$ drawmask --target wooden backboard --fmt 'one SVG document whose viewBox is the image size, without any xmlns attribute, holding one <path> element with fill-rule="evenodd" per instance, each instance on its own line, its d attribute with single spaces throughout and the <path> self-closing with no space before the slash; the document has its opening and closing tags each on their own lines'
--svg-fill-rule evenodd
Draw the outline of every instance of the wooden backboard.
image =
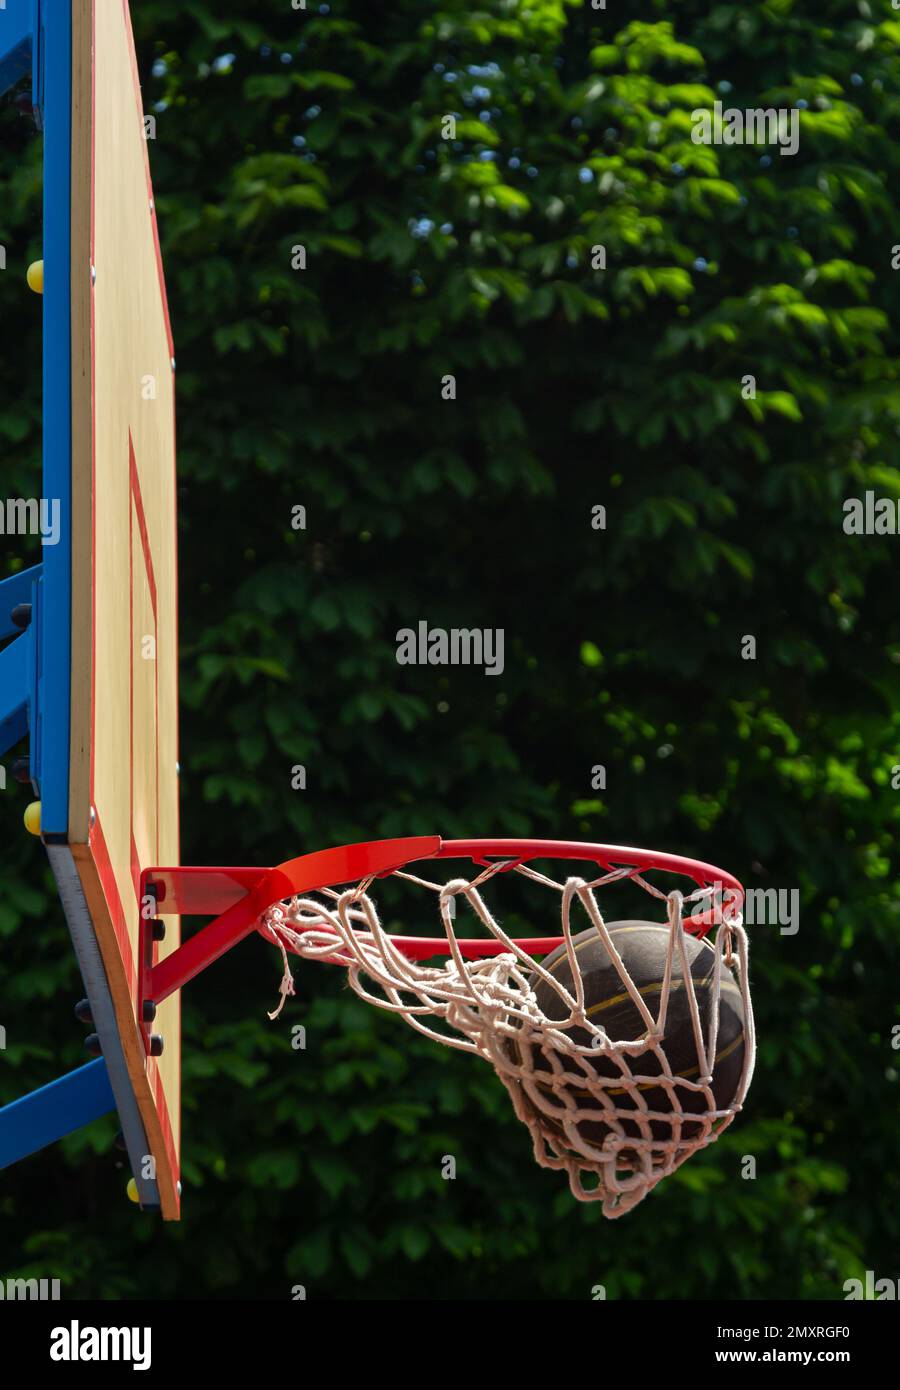
<svg viewBox="0 0 900 1390">
<path fill-rule="evenodd" d="M 71 308 L 72 420 L 71 700 L 68 841 L 103 962 L 127 1075 L 143 1126 L 146 1154 L 128 1149 L 142 1195 L 156 1191 L 165 1218 L 179 1215 L 180 1091 L 180 1000 L 177 994 L 161 1006 L 151 1029 L 165 1040 L 161 1057 L 151 1057 L 136 1012 L 139 953 L 140 873 L 147 865 L 179 863 L 177 707 L 177 571 L 173 349 L 151 183 L 145 122 L 127 0 L 80 0 L 72 9 Z M 158 960 L 179 945 L 178 920 L 168 918 L 166 940 L 153 949 Z"/>
</svg>

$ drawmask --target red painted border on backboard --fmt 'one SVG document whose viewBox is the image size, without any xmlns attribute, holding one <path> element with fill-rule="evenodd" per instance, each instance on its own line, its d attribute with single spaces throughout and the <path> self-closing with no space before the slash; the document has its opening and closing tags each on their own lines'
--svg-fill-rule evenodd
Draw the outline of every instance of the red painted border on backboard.
<svg viewBox="0 0 900 1390">
<path fill-rule="evenodd" d="M 140 912 L 140 880 L 142 869 L 133 834 L 134 816 L 134 671 L 135 649 L 134 613 L 134 549 L 133 516 L 137 517 L 141 548 L 154 622 L 154 738 L 156 754 L 155 791 L 155 840 L 151 852 L 155 859 L 159 859 L 159 792 L 160 772 L 159 685 L 157 655 L 159 642 L 156 580 L 133 438 L 129 428 L 129 573 L 130 583 L 129 606 L 131 663 L 130 682 L 129 736 L 132 753 L 130 764 L 130 811 L 132 828 L 130 850 L 132 878 L 137 903 Z"/>
<path fill-rule="evenodd" d="M 136 965 L 132 951 L 124 910 L 99 816 L 95 816 L 90 835 L 90 848 L 107 902 L 114 904 L 115 912 L 113 924 L 127 978 L 129 990 L 133 998 L 136 997 L 138 984 Z"/>
<path fill-rule="evenodd" d="M 149 206 L 156 252 L 157 263 L 162 303 L 169 346 L 170 359 L 174 359 L 174 340 L 172 332 L 160 239 L 146 137 L 144 143 L 145 169 Z M 141 86 L 129 4 L 129 0 L 122 0 L 128 37 L 135 91 L 138 98 L 138 108 L 142 131 L 145 119 L 141 97 Z"/>
<path fill-rule="evenodd" d="M 144 139 L 145 174 L 162 305 L 173 372 L 175 367 L 175 350 L 156 208 L 149 157 L 148 142 Z M 129 0 L 122 0 L 139 118 L 143 130 L 144 115 L 139 71 L 129 4 Z M 178 558 L 176 541 L 175 566 L 175 612 L 170 616 L 175 625 L 175 648 L 177 653 L 179 632 L 178 611 Z M 173 459 L 177 461 L 177 418 L 173 409 Z M 177 467 L 173 482 L 173 495 L 176 514 L 174 525 L 177 539 Z M 180 798 L 176 804 L 176 839 L 180 848 Z M 169 1143 L 173 1143 L 168 1112 L 164 1104 L 164 1118 L 169 1137 Z M 176 759 L 180 760 L 179 728 L 176 720 Z M 179 993 L 177 1004 L 179 1012 L 179 1038 L 181 1033 L 181 998 Z M 179 1118 L 181 1110 L 181 1086 L 178 1092 Z M 176 684 L 176 709 L 177 705 L 177 688 Z"/>
<path fill-rule="evenodd" d="M 155 622 L 157 621 L 157 586 L 150 547 L 148 530 L 132 434 L 129 428 L 128 446 L 129 450 L 129 468 L 131 495 L 134 500 L 141 542 Z"/>
</svg>

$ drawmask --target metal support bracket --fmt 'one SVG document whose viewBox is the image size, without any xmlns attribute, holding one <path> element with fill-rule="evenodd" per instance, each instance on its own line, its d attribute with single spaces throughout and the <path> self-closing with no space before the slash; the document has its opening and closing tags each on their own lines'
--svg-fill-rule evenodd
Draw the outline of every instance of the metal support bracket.
<svg viewBox="0 0 900 1390">
<path fill-rule="evenodd" d="M 437 836 L 423 836 L 342 846 L 307 854 L 270 869 L 226 868 L 150 868 L 142 874 L 141 898 L 152 889 L 160 915 L 181 913 L 216 914 L 215 919 L 152 968 L 141 990 L 141 1004 L 146 997 L 158 1005 L 254 931 L 261 914 L 275 902 L 326 887 L 386 875 L 412 861 L 437 855 L 442 841 Z"/>
</svg>

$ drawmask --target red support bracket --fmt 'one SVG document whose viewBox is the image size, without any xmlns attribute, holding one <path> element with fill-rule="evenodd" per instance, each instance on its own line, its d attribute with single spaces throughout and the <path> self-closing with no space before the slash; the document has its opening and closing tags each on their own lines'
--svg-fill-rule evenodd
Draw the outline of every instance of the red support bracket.
<svg viewBox="0 0 900 1390">
<path fill-rule="evenodd" d="M 270 869 L 262 867 L 181 866 L 177 867 L 158 867 L 147 870 L 143 876 L 145 884 L 152 885 L 151 892 L 155 889 L 158 916 L 174 915 L 185 916 L 217 916 L 244 898 Z"/>
<path fill-rule="evenodd" d="M 141 1008 L 147 999 L 158 1005 L 255 930 L 260 915 L 277 901 L 393 872 L 412 862 L 439 854 L 442 842 L 437 835 L 368 842 L 313 852 L 270 869 L 228 868 L 149 868 L 142 874 L 141 893 L 155 895 L 159 913 L 218 914 L 215 919 L 141 977 Z"/>
</svg>

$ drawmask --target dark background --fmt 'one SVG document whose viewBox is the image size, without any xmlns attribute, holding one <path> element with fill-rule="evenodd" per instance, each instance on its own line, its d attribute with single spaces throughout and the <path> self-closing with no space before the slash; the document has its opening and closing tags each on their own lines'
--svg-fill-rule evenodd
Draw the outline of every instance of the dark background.
<svg viewBox="0 0 900 1390">
<path fill-rule="evenodd" d="M 900 17 L 887 5 L 816 2 L 585 4 L 342 0 L 301 13 L 279 0 L 141 0 L 133 6 L 146 110 L 158 119 L 151 151 L 179 366 L 183 860 L 189 863 L 270 863 L 337 842 L 417 833 L 557 836 L 649 845 L 720 862 L 750 886 L 800 891 L 800 933 L 750 928 L 760 1059 L 746 1109 L 727 1133 L 616 1224 L 572 1200 L 563 1177 L 534 1167 L 529 1140 L 492 1071 L 358 1002 L 335 970 L 297 964 L 297 997 L 273 1024 L 280 958 L 255 937 L 185 990 L 183 1222 L 167 1227 L 128 1204 L 112 1118 L 1 1175 L 0 1275 L 59 1276 L 65 1297 L 289 1298 L 296 1283 L 318 1298 L 587 1298 L 599 1282 L 611 1297 L 839 1298 L 849 1276 L 898 1277 L 898 890 L 893 871 L 898 740 L 897 536 L 845 536 L 841 503 L 866 491 L 900 499 L 896 272 Z M 82 990 L 41 845 L 20 829 L 26 795 L 12 783 L 0 800 L 6 843 L 0 910 L 0 1100 L 12 1099 L 84 1059 L 71 1005 Z M 0 307 L 4 333 L 0 450 L 4 497 L 40 489 L 40 319 L 23 273 L 41 250 L 40 140 L 8 97 L 0 113 Z M 717 99 L 732 107 L 803 106 L 800 152 L 692 145 L 689 113 Z M 422 620 L 439 627 L 504 627 L 506 672 L 396 666 L 395 633 Z M 535 890 L 533 929 L 552 930 L 553 901 Z M 38 558 L 5 540 L 7 571 Z M 439 138 L 442 117 L 461 117 L 455 145 Z M 603 763 L 609 790 L 591 790 L 591 767 Z M 607 531 L 591 529 L 591 507 L 608 507 Z M 291 790 L 293 765 L 307 766 L 307 791 Z M 307 1050 L 290 1049 L 294 1024 L 307 1026 Z M 446 1153 L 458 1159 L 456 1182 L 439 1177 Z M 457 377 L 457 401 L 440 399 L 444 375 Z M 591 269 L 594 246 L 607 247 L 607 272 Z M 757 659 L 741 659 L 744 635 L 756 636 Z M 307 247 L 307 271 L 291 269 L 297 244 Z"/>
</svg>

